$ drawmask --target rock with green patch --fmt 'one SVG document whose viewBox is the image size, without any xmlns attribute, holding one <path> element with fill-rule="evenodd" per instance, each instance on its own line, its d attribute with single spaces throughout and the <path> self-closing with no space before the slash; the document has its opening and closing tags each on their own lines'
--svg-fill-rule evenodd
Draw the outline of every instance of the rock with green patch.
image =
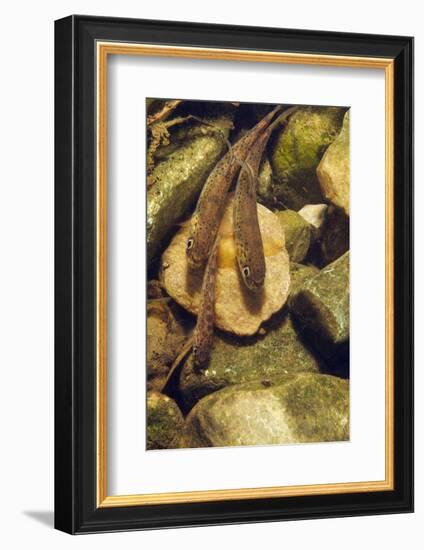
<svg viewBox="0 0 424 550">
<path fill-rule="evenodd" d="M 307 255 L 311 241 L 311 226 L 305 219 L 296 212 L 292 210 L 284 210 L 277 213 L 280 222 L 284 230 L 286 247 L 291 261 L 294 262 L 301 262 Z"/>
<path fill-rule="evenodd" d="M 327 149 L 317 168 L 317 174 L 320 184 L 321 190 L 325 198 L 333 204 L 343 209 L 345 214 L 349 216 L 350 177 L 350 146 L 349 111 L 345 115 L 342 128 L 339 135 Z"/>
<path fill-rule="evenodd" d="M 149 179 L 150 183 L 147 195 L 147 255 L 148 263 L 159 256 L 177 222 L 187 215 L 194 205 L 209 174 L 221 157 L 226 152 L 227 146 L 219 132 L 208 129 L 199 129 L 200 135 L 196 135 L 190 139 L 183 140 L 178 148 L 172 152 L 162 161 L 155 166 Z M 224 135 L 228 136 L 228 126 L 222 128 Z"/>
<path fill-rule="evenodd" d="M 337 441 L 349 441 L 349 381 L 328 375 L 300 373 L 286 375 L 274 383 L 254 382 L 225 388 L 202 399 L 192 410 L 186 420 L 186 428 L 180 444 L 187 447 L 218 447 L 248 445 L 288 444 Z"/>
<path fill-rule="evenodd" d="M 322 269 L 319 274 L 303 282 L 290 297 L 289 306 L 301 329 L 302 333 L 327 360 L 340 363 L 347 359 L 349 345 L 349 253 L 347 252 L 339 259 Z"/>
<path fill-rule="evenodd" d="M 179 440 L 184 424 L 184 419 L 182 414 L 176 403 L 171 398 L 156 391 L 152 391 L 147 393 L 147 409 L 146 446 L 147 450 L 177 448 L 179 445 Z"/>
<path fill-rule="evenodd" d="M 271 207 L 287 208 L 298 210 L 306 204 L 324 202 L 316 172 L 317 167 L 326 149 L 338 135 L 343 122 L 344 108 L 332 107 L 310 107 L 300 107 L 291 117 L 284 129 L 277 135 L 272 148 L 270 159 L 273 175 L 272 184 L 267 187 L 266 194 L 258 193 L 262 203 Z"/>
<path fill-rule="evenodd" d="M 319 372 L 320 364 L 318 360 L 308 349 L 304 344 L 295 329 L 289 314 L 286 310 L 278 313 L 262 328 L 259 334 L 252 337 L 239 338 L 230 334 L 216 331 L 210 360 L 206 369 L 194 369 L 191 356 L 187 359 L 180 376 L 179 387 L 185 403 L 188 408 L 205 395 L 227 386 L 254 380 L 265 381 L 274 380 L 283 374 L 297 372 Z"/>
</svg>

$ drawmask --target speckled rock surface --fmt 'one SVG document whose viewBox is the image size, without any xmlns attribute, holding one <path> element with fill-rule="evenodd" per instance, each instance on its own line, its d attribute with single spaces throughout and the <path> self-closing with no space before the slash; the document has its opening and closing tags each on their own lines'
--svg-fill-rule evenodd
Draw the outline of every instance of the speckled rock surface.
<svg viewBox="0 0 424 550">
<path fill-rule="evenodd" d="M 218 134 L 205 128 L 197 131 L 201 133 L 185 141 L 162 161 L 157 164 L 152 173 L 151 179 L 155 183 L 148 189 L 147 204 L 147 255 L 149 263 L 160 254 L 161 248 L 165 243 L 176 223 L 186 215 L 194 205 L 209 174 L 219 159 L 226 151 L 226 144 Z M 223 127 L 224 134 L 228 135 L 228 128 Z"/>
<path fill-rule="evenodd" d="M 212 392 L 227 386 L 252 381 L 269 381 L 277 379 L 284 374 L 296 372 L 319 372 L 319 361 L 305 346 L 294 328 L 291 318 L 287 311 L 282 311 L 275 315 L 264 327 L 263 334 L 241 340 L 229 334 L 216 332 L 210 361 L 206 369 L 200 370 L 193 368 L 191 355 L 187 360 L 181 372 L 179 387 L 185 403 L 189 408 L 199 399 Z"/>
<path fill-rule="evenodd" d="M 289 260 L 285 245 L 284 234 L 277 216 L 262 205 L 258 205 L 258 218 L 264 247 L 266 270 L 264 286 L 261 292 L 253 293 L 246 288 L 241 278 L 236 260 L 232 220 L 233 201 L 230 195 L 219 232 L 221 236 L 219 247 L 215 297 L 215 326 L 241 336 L 252 335 L 257 332 L 261 324 L 282 308 L 287 299 L 290 283 Z M 189 229 L 188 225 L 184 225 L 177 233 L 164 253 L 161 260 L 160 280 L 169 295 L 189 312 L 196 314 L 199 306 L 201 286 L 203 274 L 202 270 L 190 270 L 187 263 L 186 244 Z"/>
<path fill-rule="evenodd" d="M 307 337 L 322 354 L 327 357 L 333 355 L 342 356 L 348 351 L 349 329 L 349 253 L 347 252 L 340 258 L 321 270 L 319 274 L 303 282 L 291 296 L 289 302 L 290 309 Z"/>
<path fill-rule="evenodd" d="M 339 135 L 327 149 L 320 163 L 317 168 L 317 174 L 320 184 L 321 190 L 325 198 L 335 205 L 343 209 L 346 215 L 349 215 L 350 177 L 350 144 L 349 111 L 345 114 L 342 128 Z"/>
<path fill-rule="evenodd" d="M 298 212 L 299 215 L 313 227 L 315 236 L 318 236 L 325 220 L 327 210 L 328 206 L 325 204 L 308 204 L 301 208 Z"/>
<path fill-rule="evenodd" d="M 182 143 L 190 141 L 198 137 L 209 135 L 213 135 L 217 138 L 217 132 L 222 130 L 226 137 L 233 127 L 233 123 L 234 109 L 227 105 L 224 112 L 224 105 L 221 103 L 217 105 L 221 113 L 216 113 L 213 108 L 208 107 L 204 113 L 198 112 L 193 114 L 199 116 L 199 120 L 203 120 L 205 124 L 199 122 L 184 116 L 173 118 L 165 123 L 172 126 L 169 129 L 170 134 L 169 139 L 167 144 L 162 144 L 155 152 L 155 161 L 157 162 L 165 159 L 180 147 Z M 184 111 L 184 101 L 182 107 Z"/>
<path fill-rule="evenodd" d="M 171 308 L 166 302 L 159 299 L 148 302 L 147 307 L 147 389 L 160 389 L 172 364 L 172 363 L 184 341 L 186 336 L 185 330 L 176 314 L 175 309 Z"/>
<path fill-rule="evenodd" d="M 186 429 L 181 444 L 190 447 L 195 447 L 284 444 L 332 441 L 345 441 L 349 439 L 349 385 L 347 381 L 333 376 L 317 374 L 294 374 L 285 376 L 277 383 L 269 385 L 257 382 L 228 387 L 204 398 L 193 408 L 186 420 Z"/>
<path fill-rule="evenodd" d="M 303 282 L 312 277 L 318 274 L 320 271 L 317 267 L 310 265 L 306 265 L 298 263 L 292 262 L 291 261 L 290 266 L 291 285 L 290 292 L 291 295 L 295 293 L 297 289 Z"/>
<path fill-rule="evenodd" d="M 301 216 L 296 212 L 292 210 L 284 210 L 277 213 L 279 219 L 285 234 L 286 249 L 287 249 L 291 262 L 301 262 L 306 256 L 308 252 L 311 240 L 311 228 L 309 223 Z"/>
<path fill-rule="evenodd" d="M 178 448 L 178 441 L 184 425 L 184 419 L 182 414 L 176 403 L 171 398 L 156 391 L 152 391 L 147 393 L 147 423 L 146 446 L 147 450 L 162 449 Z"/>
<path fill-rule="evenodd" d="M 326 149 L 339 134 L 345 109 L 337 107 L 300 107 L 298 111 L 291 117 L 287 125 L 277 137 L 270 157 L 270 161 L 273 173 L 272 184 L 267 186 L 265 192 L 259 187 L 260 201 L 271 207 L 283 207 L 298 210 L 307 204 L 324 202 L 316 171 L 317 167 Z"/>
</svg>

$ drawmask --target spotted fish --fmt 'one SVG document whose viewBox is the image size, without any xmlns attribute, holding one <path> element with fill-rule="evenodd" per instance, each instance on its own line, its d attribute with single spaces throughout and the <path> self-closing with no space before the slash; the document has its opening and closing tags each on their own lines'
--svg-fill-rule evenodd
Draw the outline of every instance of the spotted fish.
<svg viewBox="0 0 424 550">
<path fill-rule="evenodd" d="M 214 315 L 215 297 L 215 289 L 217 269 L 218 247 L 219 236 L 215 241 L 212 252 L 207 263 L 203 279 L 201 291 L 201 296 L 196 326 L 193 335 L 193 363 L 196 368 L 202 368 L 207 364 L 212 346 L 213 338 Z"/>
<path fill-rule="evenodd" d="M 261 133 L 267 128 L 274 116 L 282 107 L 278 106 L 269 113 L 232 147 L 217 164 L 210 174 L 203 188 L 194 213 L 190 222 L 190 230 L 186 248 L 188 262 L 191 268 L 200 268 L 206 261 L 216 237 L 221 220 L 228 190 L 242 163 L 244 162 L 251 147 Z"/>
<path fill-rule="evenodd" d="M 233 210 L 234 239 L 235 241 L 237 262 L 245 285 L 252 291 L 258 291 L 263 287 L 266 269 L 263 245 L 258 220 L 256 194 L 256 186 L 261 158 L 267 142 L 276 124 L 280 124 L 292 114 L 295 108 L 290 108 L 277 118 L 257 139 L 253 145 L 239 174 L 236 189 Z"/>
</svg>

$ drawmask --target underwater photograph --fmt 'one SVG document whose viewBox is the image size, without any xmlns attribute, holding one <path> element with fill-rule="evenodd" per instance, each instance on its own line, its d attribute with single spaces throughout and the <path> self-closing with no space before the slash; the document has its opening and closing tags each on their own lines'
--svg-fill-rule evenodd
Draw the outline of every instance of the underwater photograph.
<svg viewBox="0 0 424 550">
<path fill-rule="evenodd" d="M 147 367 L 146 438 L 148 450 L 334 442 L 350 440 L 349 341 L 349 198 L 350 194 L 349 107 L 311 105 L 250 103 L 154 98 L 146 98 L 146 136 L 147 250 Z"/>
</svg>

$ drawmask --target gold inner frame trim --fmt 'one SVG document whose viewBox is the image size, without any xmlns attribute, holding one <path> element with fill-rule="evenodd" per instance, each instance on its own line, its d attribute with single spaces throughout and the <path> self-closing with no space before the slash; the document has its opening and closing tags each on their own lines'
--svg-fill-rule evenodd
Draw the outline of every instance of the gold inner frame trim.
<svg viewBox="0 0 424 550">
<path fill-rule="evenodd" d="M 389 58 L 375 58 L 227 49 L 167 46 L 146 44 L 98 41 L 96 45 L 97 67 L 97 237 L 97 383 L 97 507 L 137 506 L 153 504 L 164 504 L 281 497 L 383 491 L 394 490 L 394 193 L 394 60 Z M 109 496 L 107 492 L 107 63 L 109 55 L 130 55 L 258 62 L 359 68 L 385 69 L 385 111 L 386 141 L 385 174 L 386 184 L 385 203 L 386 235 L 385 244 L 386 306 L 385 321 L 386 325 L 385 406 L 385 480 L 373 481 L 233 489 Z"/>
</svg>

